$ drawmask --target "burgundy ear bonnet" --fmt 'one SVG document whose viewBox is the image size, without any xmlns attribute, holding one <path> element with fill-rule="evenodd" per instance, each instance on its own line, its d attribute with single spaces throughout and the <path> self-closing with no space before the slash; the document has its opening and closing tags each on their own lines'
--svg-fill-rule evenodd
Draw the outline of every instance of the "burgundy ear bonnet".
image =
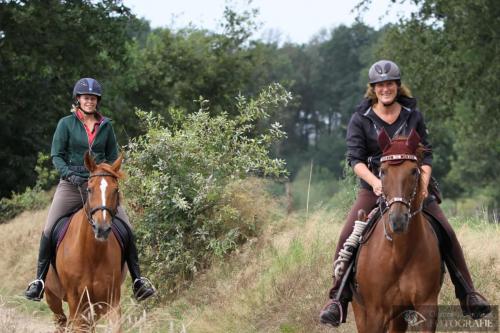
<svg viewBox="0 0 500 333">
<path fill-rule="evenodd" d="M 378 141 L 380 147 L 382 151 L 382 155 L 381 162 L 388 162 L 391 164 L 399 164 L 406 160 L 413 160 L 417 161 L 416 152 L 421 139 L 417 132 L 412 128 L 410 135 L 405 139 L 397 139 L 391 140 L 384 128 L 379 132 Z"/>
</svg>

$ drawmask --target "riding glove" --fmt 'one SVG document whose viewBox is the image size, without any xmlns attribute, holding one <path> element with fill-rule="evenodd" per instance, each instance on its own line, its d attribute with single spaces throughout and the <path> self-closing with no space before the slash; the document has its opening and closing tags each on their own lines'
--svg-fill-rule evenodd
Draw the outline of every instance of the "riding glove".
<svg viewBox="0 0 500 333">
<path fill-rule="evenodd" d="M 87 178 L 85 178 L 74 174 L 69 176 L 68 175 L 67 179 L 70 183 L 76 186 L 80 186 L 87 182 Z"/>
</svg>

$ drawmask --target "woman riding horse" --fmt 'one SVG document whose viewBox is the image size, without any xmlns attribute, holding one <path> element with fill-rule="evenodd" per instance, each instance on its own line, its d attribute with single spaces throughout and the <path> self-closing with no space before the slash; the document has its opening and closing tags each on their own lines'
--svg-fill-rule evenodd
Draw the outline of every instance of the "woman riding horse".
<svg viewBox="0 0 500 333">
<path fill-rule="evenodd" d="M 43 297 L 44 289 L 44 282 L 51 263 L 51 246 L 50 237 L 53 227 L 60 218 L 69 214 L 82 207 L 86 199 L 89 173 L 84 164 L 83 158 L 86 151 L 90 151 L 98 163 L 105 162 L 112 164 L 118 157 L 118 147 L 110 119 L 100 114 L 97 110 L 101 101 L 102 91 L 100 83 L 92 78 L 82 78 L 76 82 L 73 91 L 74 103 L 71 114 L 60 119 L 54 134 L 51 151 L 52 161 L 61 177 L 52 202 L 41 238 L 38 259 L 36 279 L 30 283 L 25 293 L 27 299 L 39 302 Z M 124 253 L 133 283 L 133 293 L 137 300 L 143 300 L 154 294 L 155 290 L 149 280 L 141 276 L 137 252 L 133 235 L 131 234 L 129 245 Z M 116 217 L 125 222 L 126 227 L 130 234 L 132 229 L 127 215 L 122 207 L 118 206 Z"/>
<path fill-rule="evenodd" d="M 382 183 L 378 176 L 382 152 L 378 143 L 378 136 L 383 128 L 392 139 L 400 135 L 407 136 L 413 128 L 420 136 L 425 149 L 422 168 L 423 198 L 428 196 L 428 188 L 432 170 L 432 157 L 431 146 L 427 138 L 427 130 L 422 115 L 417 107 L 416 102 L 405 85 L 401 84 L 401 77 L 399 68 L 393 61 L 381 60 L 372 65 L 369 71 L 369 81 L 365 97 L 352 116 L 348 125 L 346 141 L 348 150 L 347 155 L 348 162 L 360 180 L 360 188 L 340 235 L 334 258 L 337 258 L 346 240 L 351 233 L 359 210 L 369 212 L 376 206 L 377 200 L 382 194 Z M 490 306 L 484 297 L 475 291 L 471 276 L 468 270 L 461 247 L 451 226 L 444 215 L 434 196 L 428 197 L 425 211 L 439 221 L 440 228 L 445 233 L 447 241 L 440 244 L 451 279 L 455 287 L 455 293 L 460 302 L 464 315 L 471 315 L 474 319 L 485 315 L 491 311 Z M 322 323 L 337 326 L 346 319 L 347 304 L 350 299 L 350 295 L 339 294 L 341 278 L 334 279 L 334 284 L 329 294 L 330 299 L 320 313 L 320 319 Z"/>
</svg>

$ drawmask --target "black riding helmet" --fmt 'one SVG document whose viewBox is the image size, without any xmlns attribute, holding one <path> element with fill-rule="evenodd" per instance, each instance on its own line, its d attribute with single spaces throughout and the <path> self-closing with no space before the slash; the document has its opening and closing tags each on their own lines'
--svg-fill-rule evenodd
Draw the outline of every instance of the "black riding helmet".
<svg viewBox="0 0 500 333">
<path fill-rule="evenodd" d="M 370 69 L 368 74 L 369 78 L 369 84 L 373 85 L 380 82 L 396 80 L 399 86 L 401 79 L 401 74 L 398 66 L 394 62 L 387 60 L 380 60 L 373 64 Z"/>
<path fill-rule="evenodd" d="M 102 92 L 102 88 L 100 83 L 96 80 L 92 78 L 82 78 L 77 81 L 74 87 L 73 92 L 73 97 L 75 106 L 79 108 L 83 113 L 89 114 L 89 113 L 80 108 L 79 102 L 77 97 L 84 94 L 89 95 L 96 95 L 98 100 L 97 105 L 98 108 L 101 100 Z"/>
</svg>

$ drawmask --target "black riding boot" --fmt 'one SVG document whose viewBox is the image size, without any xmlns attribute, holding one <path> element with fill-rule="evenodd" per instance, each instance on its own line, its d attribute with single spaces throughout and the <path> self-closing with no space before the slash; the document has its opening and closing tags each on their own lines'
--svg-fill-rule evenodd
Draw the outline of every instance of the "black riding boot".
<svg viewBox="0 0 500 333">
<path fill-rule="evenodd" d="M 343 290 L 339 291 L 342 279 L 338 280 L 340 281 L 335 281 L 333 287 L 330 291 L 329 296 L 329 300 L 324 306 L 320 313 L 320 322 L 324 324 L 329 324 L 335 327 L 339 326 L 342 323 L 346 323 L 348 303 L 352 300 L 352 294 L 349 286 L 344 286 Z M 340 292 L 339 296 L 336 295 Z"/>
<path fill-rule="evenodd" d="M 154 294 L 156 290 L 150 281 L 146 278 L 141 276 L 138 255 L 136 246 L 135 241 L 135 237 L 130 229 L 128 227 L 129 235 L 130 235 L 129 242 L 126 253 L 126 260 L 133 283 L 133 293 L 135 298 L 139 301 L 145 300 L 146 299 Z"/>
<path fill-rule="evenodd" d="M 38 259 L 36 280 L 32 281 L 25 292 L 25 297 L 30 300 L 36 301 L 40 301 L 43 297 L 44 290 L 45 284 L 44 282 L 50 266 L 51 254 L 51 249 L 50 240 L 42 232 L 42 236 L 40 242 Z"/>
<path fill-rule="evenodd" d="M 346 313 L 347 309 L 347 302 L 342 302 L 334 299 L 330 299 L 325 305 L 322 310 L 320 314 L 320 322 L 323 324 L 329 324 L 335 327 L 339 326 L 341 322 L 345 322 Z"/>
</svg>

